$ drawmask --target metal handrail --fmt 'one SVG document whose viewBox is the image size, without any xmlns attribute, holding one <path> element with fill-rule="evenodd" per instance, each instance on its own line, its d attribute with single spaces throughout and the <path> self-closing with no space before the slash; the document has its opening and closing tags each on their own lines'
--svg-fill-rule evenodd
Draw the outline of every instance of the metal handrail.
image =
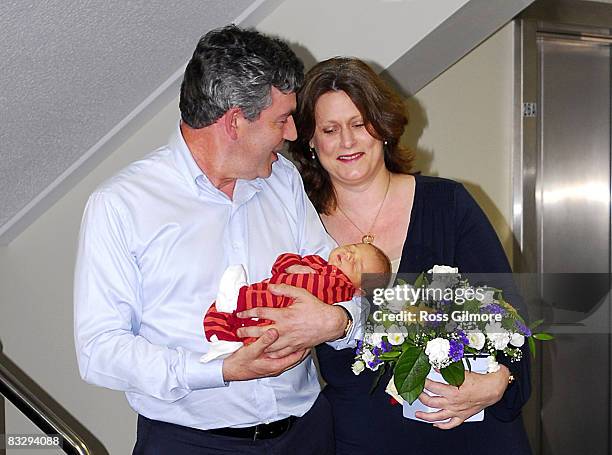
<svg viewBox="0 0 612 455">
<path fill-rule="evenodd" d="M 70 425 L 47 405 L 43 402 L 6 367 L 4 360 L 6 356 L 0 353 L 0 394 L 2 394 L 30 420 L 47 435 L 60 435 L 62 439 L 62 449 L 66 454 L 89 455 L 93 454 L 92 450 L 88 447 L 83 438 L 76 433 Z"/>
</svg>

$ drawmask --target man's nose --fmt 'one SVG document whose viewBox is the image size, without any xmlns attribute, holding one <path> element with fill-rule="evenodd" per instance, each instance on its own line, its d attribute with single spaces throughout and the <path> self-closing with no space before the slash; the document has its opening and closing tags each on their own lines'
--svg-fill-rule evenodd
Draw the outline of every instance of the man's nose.
<svg viewBox="0 0 612 455">
<path fill-rule="evenodd" d="M 293 116 L 289 116 L 286 123 L 285 124 L 283 134 L 284 139 L 291 141 L 293 141 L 297 139 L 297 132 Z"/>
</svg>

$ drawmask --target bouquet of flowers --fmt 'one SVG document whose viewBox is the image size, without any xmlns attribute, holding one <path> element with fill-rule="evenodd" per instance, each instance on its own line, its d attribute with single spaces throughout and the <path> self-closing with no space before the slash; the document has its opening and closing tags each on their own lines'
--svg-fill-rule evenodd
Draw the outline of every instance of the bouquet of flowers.
<svg viewBox="0 0 612 455">
<path fill-rule="evenodd" d="M 437 369 L 448 383 L 458 387 L 464 382 L 466 368 L 471 370 L 470 359 L 487 356 L 489 372 L 496 372 L 500 367 L 496 357 L 502 352 L 513 361 L 521 360 L 522 353 L 521 348 L 527 339 L 531 352 L 535 355 L 535 340 L 551 340 L 552 335 L 532 332 L 542 321 L 535 322 L 529 326 L 512 306 L 504 300 L 502 290 L 487 286 L 475 287 L 461 277 L 457 268 L 445 266 L 434 266 L 430 271 L 420 274 L 413 285 L 402 282 L 392 288 L 375 290 L 373 297 L 374 310 L 366 326 L 366 334 L 363 340 L 357 340 L 355 361 L 351 367 L 356 376 L 366 369 L 380 371 L 376 383 L 387 366 L 393 368 L 393 383 L 398 394 L 411 405 L 423 391 L 426 378 L 432 368 Z"/>
</svg>

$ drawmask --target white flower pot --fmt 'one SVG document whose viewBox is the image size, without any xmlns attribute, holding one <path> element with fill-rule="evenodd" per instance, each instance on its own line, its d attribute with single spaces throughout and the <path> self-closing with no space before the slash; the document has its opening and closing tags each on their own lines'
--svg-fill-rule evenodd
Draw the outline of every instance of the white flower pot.
<svg viewBox="0 0 612 455">
<path fill-rule="evenodd" d="M 418 399 L 411 405 L 406 401 L 403 402 L 403 416 L 410 419 L 427 422 L 414 416 L 417 411 L 428 412 L 436 412 L 440 409 L 430 407 L 425 405 Z M 481 357 L 477 358 L 470 358 L 471 368 L 472 372 L 484 374 L 487 373 L 488 361 L 486 357 Z M 443 378 L 441 374 L 437 372 L 432 368 L 427 378 L 436 382 L 447 383 Z M 484 419 L 484 409 L 482 411 L 465 420 L 465 422 L 481 421 Z M 436 395 L 424 388 L 424 392 L 432 396 Z M 444 420 L 439 422 L 444 422 L 448 420 Z M 464 364 L 466 361 L 464 358 Z"/>
</svg>

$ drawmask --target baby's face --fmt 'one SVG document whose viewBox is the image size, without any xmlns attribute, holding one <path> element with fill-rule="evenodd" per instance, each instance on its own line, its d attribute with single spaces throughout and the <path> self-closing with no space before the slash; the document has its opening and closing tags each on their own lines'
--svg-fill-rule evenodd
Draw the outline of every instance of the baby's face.
<svg viewBox="0 0 612 455">
<path fill-rule="evenodd" d="M 355 287 L 360 288 L 362 279 L 362 273 L 375 273 L 380 272 L 380 261 L 373 247 L 367 244 L 357 243 L 338 247 L 331 251 L 329 258 L 328 263 L 337 267 L 347 276 Z"/>
</svg>

